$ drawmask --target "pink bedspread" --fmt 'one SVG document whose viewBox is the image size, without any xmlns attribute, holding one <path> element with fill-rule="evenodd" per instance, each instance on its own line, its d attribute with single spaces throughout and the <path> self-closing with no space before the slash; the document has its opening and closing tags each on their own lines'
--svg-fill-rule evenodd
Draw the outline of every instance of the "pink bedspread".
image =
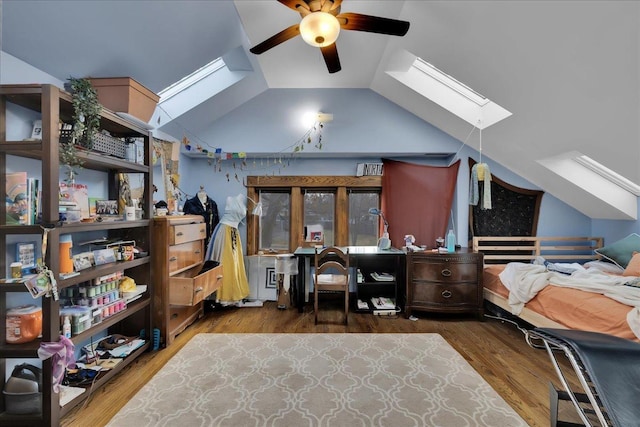
<svg viewBox="0 0 640 427">
<path fill-rule="evenodd" d="M 630 307 L 602 295 L 570 288 L 564 288 L 553 286 L 547 286 L 525 305 L 525 307 L 547 318 L 572 329 L 600 332 L 632 340 L 639 341 L 628 325 L 626 317 Z M 503 271 L 505 265 L 487 265 L 484 269 L 483 283 L 484 287 L 491 290 L 506 299 L 509 292 L 502 283 L 498 275 Z"/>
</svg>

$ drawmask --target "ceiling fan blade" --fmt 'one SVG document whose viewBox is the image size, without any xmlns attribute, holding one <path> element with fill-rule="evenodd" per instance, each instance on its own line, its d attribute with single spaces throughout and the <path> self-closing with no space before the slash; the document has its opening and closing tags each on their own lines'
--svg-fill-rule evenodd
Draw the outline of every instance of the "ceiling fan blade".
<svg viewBox="0 0 640 427">
<path fill-rule="evenodd" d="M 356 13 L 342 13 L 336 16 L 340 23 L 341 28 L 347 30 L 352 30 L 369 32 L 400 36 L 404 36 L 409 29 L 410 23 L 406 21 L 360 14 Z"/>
<path fill-rule="evenodd" d="M 326 64 L 328 69 L 329 73 L 334 73 L 340 71 L 341 67 L 336 45 L 335 43 L 331 44 L 331 45 L 320 48 Z"/>
<path fill-rule="evenodd" d="M 342 2 L 342 0 L 323 0 L 321 11 L 326 12 L 334 11 L 339 8 Z M 336 15 L 335 11 L 333 14 Z"/>
<path fill-rule="evenodd" d="M 299 28 L 299 24 L 295 24 L 285 29 L 271 37 L 258 44 L 250 49 L 250 52 L 254 54 L 260 54 L 300 34 Z"/>
<path fill-rule="evenodd" d="M 277 1 L 284 5 L 297 12 L 299 12 L 298 8 L 300 7 L 309 11 L 310 9 L 308 5 L 305 1 L 301 0 L 279 0 Z"/>
</svg>

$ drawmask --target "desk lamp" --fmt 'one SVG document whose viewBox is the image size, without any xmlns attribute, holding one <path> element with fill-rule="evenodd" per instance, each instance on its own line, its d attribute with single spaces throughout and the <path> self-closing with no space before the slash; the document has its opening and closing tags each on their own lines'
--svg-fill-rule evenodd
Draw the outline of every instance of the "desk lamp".
<svg viewBox="0 0 640 427">
<path fill-rule="evenodd" d="M 389 236 L 388 229 L 389 225 L 383 213 L 380 209 L 376 208 L 370 208 L 368 212 L 372 215 L 380 216 L 384 223 L 384 231 L 382 235 L 379 239 L 377 245 L 379 249 L 385 250 L 391 248 L 391 242 Z"/>
</svg>

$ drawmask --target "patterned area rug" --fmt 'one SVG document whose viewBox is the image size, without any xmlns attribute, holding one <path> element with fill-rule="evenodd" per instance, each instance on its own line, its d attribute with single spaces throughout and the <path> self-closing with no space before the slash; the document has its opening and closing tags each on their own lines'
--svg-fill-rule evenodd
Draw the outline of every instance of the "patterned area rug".
<svg viewBox="0 0 640 427">
<path fill-rule="evenodd" d="M 390 426 L 394 427 L 413 426 L 523 426 L 527 425 L 463 358 L 439 334 L 199 334 L 188 343 L 128 402 L 107 426 L 182 426 L 296 426 Z"/>
</svg>

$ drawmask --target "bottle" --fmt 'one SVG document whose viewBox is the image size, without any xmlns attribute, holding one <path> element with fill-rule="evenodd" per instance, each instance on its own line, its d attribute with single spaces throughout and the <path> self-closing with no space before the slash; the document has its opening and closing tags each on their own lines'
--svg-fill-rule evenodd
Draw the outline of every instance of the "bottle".
<svg viewBox="0 0 640 427">
<path fill-rule="evenodd" d="M 63 330 L 63 336 L 67 338 L 71 338 L 71 326 L 69 316 L 65 316 L 64 318 L 62 330 Z"/>
<path fill-rule="evenodd" d="M 455 252 L 456 238 L 456 237 L 452 229 L 450 229 L 447 235 L 446 242 L 447 246 L 447 250 L 450 254 L 451 253 Z"/>
<path fill-rule="evenodd" d="M 72 249 L 72 237 L 70 234 L 60 235 L 59 246 L 59 272 L 65 274 L 73 272 L 74 268 L 73 264 Z"/>
</svg>

